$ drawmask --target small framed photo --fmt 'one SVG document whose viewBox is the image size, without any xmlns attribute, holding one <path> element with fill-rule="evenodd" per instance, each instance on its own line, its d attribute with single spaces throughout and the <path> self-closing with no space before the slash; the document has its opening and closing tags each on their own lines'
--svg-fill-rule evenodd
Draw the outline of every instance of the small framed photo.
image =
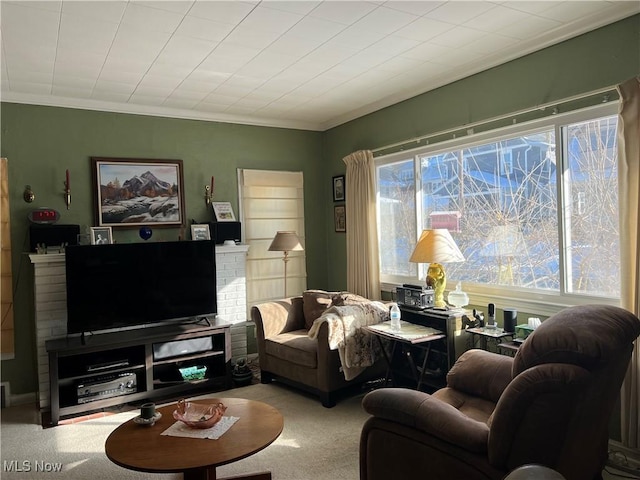
<svg viewBox="0 0 640 480">
<path fill-rule="evenodd" d="M 346 232 L 346 212 L 345 205 L 334 206 L 334 218 L 335 232 Z"/>
<path fill-rule="evenodd" d="M 333 176 L 333 202 L 341 201 L 345 201 L 345 178 L 344 174 L 339 176 Z"/>
<path fill-rule="evenodd" d="M 192 240 L 211 240 L 209 225 L 207 224 L 191 224 L 191 230 Z"/>
<path fill-rule="evenodd" d="M 211 204 L 215 215 L 216 221 L 220 222 L 231 221 L 236 221 L 234 213 L 230 202 L 212 202 Z"/>
<path fill-rule="evenodd" d="M 91 227 L 91 245 L 104 245 L 113 243 L 112 236 L 112 227 Z"/>
</svg>

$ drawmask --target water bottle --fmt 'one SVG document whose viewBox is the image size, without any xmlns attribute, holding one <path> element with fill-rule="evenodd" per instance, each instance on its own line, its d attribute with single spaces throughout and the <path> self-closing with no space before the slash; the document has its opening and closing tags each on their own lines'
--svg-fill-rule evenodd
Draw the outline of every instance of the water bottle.
<svg viewBox="0 0 640 480">
<path fill-rule="evenodd" d="M 400 320 L 401 322 L 401 313 L 398 305 L 394 303 L 390 308 L 391 330 L 396 332 L 400 331 L 401 327 Z"/>
</svg>

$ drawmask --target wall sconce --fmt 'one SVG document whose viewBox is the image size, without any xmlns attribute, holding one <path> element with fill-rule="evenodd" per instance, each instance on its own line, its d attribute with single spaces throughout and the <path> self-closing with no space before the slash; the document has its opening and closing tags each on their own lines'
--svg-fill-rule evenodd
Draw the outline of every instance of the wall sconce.
<svg viewBox="0 0 640 480">
<path fill-rule="evenodd" d="M 25 189 L 23 193 L 23 197 L 24 201 L 28 203 L 32 203 L 35 199 L 35 194 L 32 190 L 30 185 L 25 185 Z"/>
<path fill-rule="evenodd" d="M 209 206 L 213 198 L 214 186 L 214 176 L 212 176 L 211 179 L 211 185 L 206 185 L 205 188 L 205 192 L 204 197 L 206 206 Z"/>
<path fill-rule="evenodd" d="M 70 208 L 70 201 L 71 203 L 70 197 L 70 178 L 69 171 L 67 168 L 66 173 L 66 179 L 64 183 L 65 187 L 65 191 L 64 195 L 65 203 L 67 210 Z"/>
</svg>

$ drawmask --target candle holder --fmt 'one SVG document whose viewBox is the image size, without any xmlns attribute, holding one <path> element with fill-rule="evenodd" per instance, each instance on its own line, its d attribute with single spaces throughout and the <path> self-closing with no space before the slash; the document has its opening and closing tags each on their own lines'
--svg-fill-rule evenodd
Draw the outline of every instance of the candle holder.
<svg viewBox="0 0 640 480">
<path fill-rule="evenodd" d="M 69 210 L 71 201 L 71 194 L 70 189 L 69 182 L 68 180 L 64 182 L 65 188 L 64 197 L 65 201 L 66 209 Z"/>
</svg>

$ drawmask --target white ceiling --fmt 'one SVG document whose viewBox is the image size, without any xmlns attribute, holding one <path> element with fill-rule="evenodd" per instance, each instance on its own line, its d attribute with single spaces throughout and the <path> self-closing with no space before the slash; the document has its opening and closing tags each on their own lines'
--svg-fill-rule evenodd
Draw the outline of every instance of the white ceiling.
<svg viewBox="0 0 640 480">
<path fill-rule="evenodd" d="M 1 1 L 1 93 L 3 101 L 39 104 L 317 130 L 321 131 L 424 92 L 640 12 L 639 1 L 227 1 L 198 0 L 158 1 Z"/>
</svg>

